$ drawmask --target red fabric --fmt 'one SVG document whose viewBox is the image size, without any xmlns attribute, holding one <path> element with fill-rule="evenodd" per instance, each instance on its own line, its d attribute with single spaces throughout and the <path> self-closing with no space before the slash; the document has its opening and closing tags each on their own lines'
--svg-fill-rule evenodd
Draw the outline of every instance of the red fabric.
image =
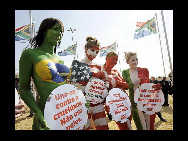
<svg viewBox="0 0 188 141">
<path fill-rule="evenodd" d="M 104 111 L 102 112 L 96 113 L 92 115 L 93 120 L 96 120 L 97 119 L 106 117 L 106 115 Z"/>
<path fill-rule="evenodd" d="M 149 76 L 149 72 L 147 68 L 141 68 L 139 67 L 137 68 L 138 72 L 138 78 L 140 78 L 140 82 L 141 80 L 140 84 L 146 83 L 150 83 Z"/>
<path fill-rule="evenodd" d="M 126 122 L 124 123 L 116 122 L 117 126 L 118 124 L 119 130 L 129 130 L 129 128 Z"/>
<path fill-rule="evenodd" d="M 154 126 L 156 114 L 152 114 L 154 115 L 150 115 L 150 130 L 154 130 Z"/>
</svg>

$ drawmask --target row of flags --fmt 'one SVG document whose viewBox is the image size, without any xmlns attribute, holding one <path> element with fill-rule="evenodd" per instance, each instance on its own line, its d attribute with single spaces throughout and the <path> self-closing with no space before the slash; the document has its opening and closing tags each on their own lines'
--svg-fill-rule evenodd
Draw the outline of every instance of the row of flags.
<svg viewBox="0 0 188 141">
<path fill-rule="evenodd" d="M 135 33 L 134 35 L 134 39 L 138 39 L 145 36 L 150 35 L 153 33 L 154 34 L 158 33 L 157 32 L 156 27 L 156 20 L 154 16 L 152 19 L 147 21 L 148 22 L 137 22 L 136 27 Z M 106 56 L 109 52 L 116 52 L 117 44 L 117 42 L 114 42 L 112 45 L 105 47 L 100 48 L 100 57 Z M 63 56 L 72 55 L 76 55 L 76 50 L 77 44 L 73 44 L 75 45 L 70 46 L 65 50 L 63 52 L 59 52 L 58 55 Z"/>
<path fill-rule="evenodd" d="M 77 44 L 78 43 L 74 44 L 71 46 L 70 46 L 66 49 L 64 51 L 58 52 L 59 57 L 60 56 L 75 55 L 76 55 L 76 50 Z M 111 45 L 106 47 L 102 47 L 100 50 L 100 57 L 106 56 L 108 53 L 109 52 L 116 52 L 116 42 Z"/>
<path fill-rule="evenodd" d="M 156 27 L 156 20 L 154 16 L 152 19 L 147 21 L 148 22 L 137 22 L 136 27 L 135 33 L 134 35 L 134 39 L 138 39 L 145 36 L 158 33 L 157 32 Z M 30 38 L 30 24 L 21 27 L 15 30 L 15 41 L 25 40 L 29 40 Z M 108 53 L 109 52 L 116 52 L 117 44 L 117 42 L 115 42 L 111 45 L 106 47 L 102 47 L 100 50 L 100 57 L 106 56 Z M 64 51 L 58 52 L 58 56 L 76 55 L 76 53 L 77 43 L 70 46 L 66 49 Z"/>
</svg>

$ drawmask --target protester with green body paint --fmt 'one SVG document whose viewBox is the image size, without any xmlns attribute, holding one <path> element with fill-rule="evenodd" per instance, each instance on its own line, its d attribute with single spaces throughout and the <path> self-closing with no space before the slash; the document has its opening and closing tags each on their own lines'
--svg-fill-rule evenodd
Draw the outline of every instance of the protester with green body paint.
<svg viewBox="0 0 188 141">
<path fill-rule="evenodd" d="M 55 51 L 56 53 L 56 48 L 60 43 L 63 35 L 64 29 L 63 23 L 57 19 L 53 18 L 48 18 L 43 20 L 40 26 L 37 34 L 34 38 L 31 43 L 34 48 L 32 49 L 25 49 L 22 53 L 19 63 L 19 67 L 20 91 L 21 97 L 27 105 L 35 114 L 33 122 L 33 130 L 44 130 L 49 129 L 45 120 L 44 119 L 44 110 L 46 101 L 52 90 L 61 85 L 65 83 L 67 78 L 69 77 L 71 73 L 69 69 L 63 65 L 64 61 L 60 57 L 56 56 Z M 35 84 L 40 97 L 37 105 L 34 98 L 31 93 L 30 89 L 30 85 L 31 77 L 33 78 Z"/>
</svg>

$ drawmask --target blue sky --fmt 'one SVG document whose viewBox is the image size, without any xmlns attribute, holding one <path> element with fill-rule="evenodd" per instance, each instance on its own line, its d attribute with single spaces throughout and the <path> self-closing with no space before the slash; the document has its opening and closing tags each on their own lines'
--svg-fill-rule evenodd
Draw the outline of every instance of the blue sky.
<svg viewBox="0 0 188 141">
<path fill-rule="evenodd" d="M 35 20 L 35 27 L 36 33 L 41 23 L 44 18 L 54 17 L 59 19 L 63 22 L 65 30 L 61 43 L 60 47 L 57 51 L 62 51 L 69 46 L 73 44 L 72 39 L 72 34 L 70 31 L 66 31 L 71 27 L 77 30 L 74 33 L 74 44 L 77 40 L 77 46 L 78 60 L 83 59 L 85 55 L 84 46 L 86 42 L 85 40 L 87 36 L 92 36 L 98 39 L 100 43 L 101 47 L 112 45 L 116 40 L 118 44 L 118 48 L 116 52 L 119 52 L 119 56 L 120 64 L 118 63 L 115 67 L 119 72 L 121 66 L 121 71 L 130 67 L 125 63 L 124 56 L 124 51 L 132 51 L 137 52 L 139 61 L 138 64 L 139 67 L 148 68 L 150 75 L 156 77 L 160 76 L 164 76 L 163 64 L 161 54 L 161 48 L 159 42 L 159 37 L 158 33 L 154 34 L 138 39 L 134 39 L 134 35 L 136 27 L 136 22 L 145 22 L 151 19 L 155 16 L 155 13 L 157 13 L 160 33 L 162 40 L 162 45 L 164 52 L 165 66 L 167 75 L 170 71 L 168 61 L 168 57 L 166 48 L 166 44 L 164 36 L 164 30 L 162 24 L 161 15 L 160 10 L 32 10 L 32 15 Z M 173 10 L 163 10 L 169 45 L 172 62 L 173 65 Z M 15 10 L 15 29 L 16 29 L 24 25 L 28 25 L 30 23 L 29 14 L 29 10 Z M 18 70 L 19 66 L 19 59 L 21 55 L 22 50 L 28 45 L 28 42 L 22 43 L 19 41 L 15 41 L 15 70 Z M 71 66 L 72 61 L 74 57 L 70 55 L 70 56 L 61 57 L 64 61 L 66 66 Z M 105 57 L 100 57 L 98 53 L 98 56 L 93 60 L 96 64 L 103 65 L 105 61 Z"/>
</svg>

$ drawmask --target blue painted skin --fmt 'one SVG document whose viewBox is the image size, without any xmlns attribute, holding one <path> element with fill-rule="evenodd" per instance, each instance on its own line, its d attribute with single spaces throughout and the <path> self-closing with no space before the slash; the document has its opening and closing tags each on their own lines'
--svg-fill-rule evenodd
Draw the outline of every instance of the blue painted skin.
<svg viewBox="0 0 188 141">
<path fill-rule="evenodd" d="M 52 79 L 51 80 L 57 83 L 61 83 L 65 81 L 68 76 L 68 75 L 70 72 L 69 68 L 62 64 L 57 63 L 53 62 L 50 62 L 46 65 L 48 66 L 52 76 Z M 67 73 L 67 76 L 66 74 L 62 76 L 60 74 L 62 73 Z"/>
</svg>

